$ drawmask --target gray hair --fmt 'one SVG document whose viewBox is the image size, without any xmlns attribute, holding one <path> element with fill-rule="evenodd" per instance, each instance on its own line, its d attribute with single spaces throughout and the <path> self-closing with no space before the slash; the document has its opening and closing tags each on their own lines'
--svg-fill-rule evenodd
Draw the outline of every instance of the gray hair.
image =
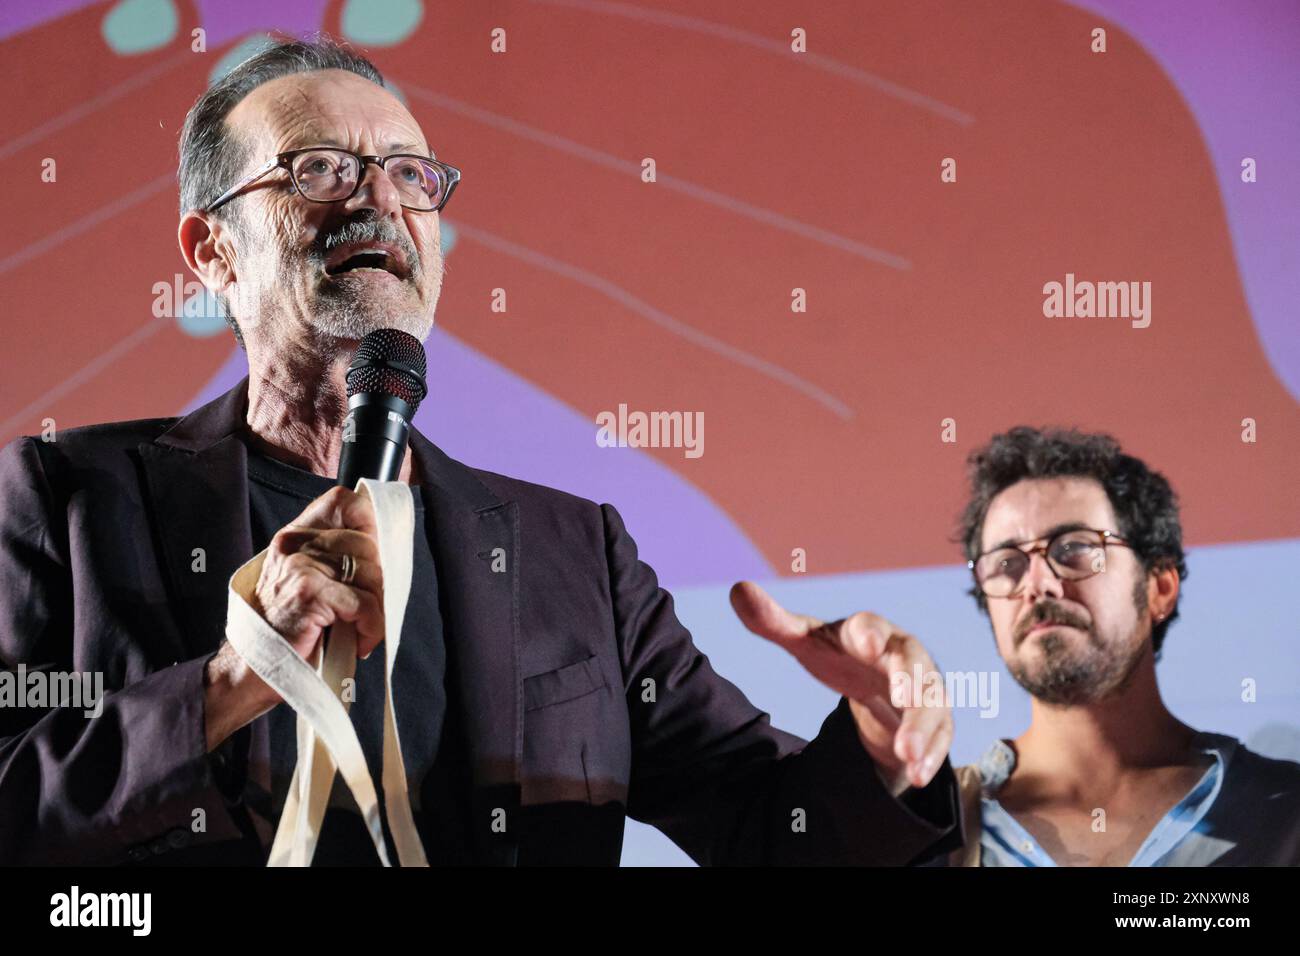
<svg viewBox="0 0 1300 956">
<path fill-rule="evenodd" d="M 249 147 L 231 134 L 226 121 L 232 110 L 257 87 L 284 76 L 329 69 L 345 69 L 384 87 L 383 77 L 372 62 L 326 35 L 320 33 L 312 40 L 282 40 L 246 59 L 210 86 L 188 112 L 180 138 L 178 177 L 181 215 L 205 207 L 236 182 L 249 160 Z M 216 297 L 240 347 L 245 348 L 243 336 L 224 296 Z M 236 227 L 239 221 L 236 204 L 227 204 L 211 215 Z"/>
</svg>

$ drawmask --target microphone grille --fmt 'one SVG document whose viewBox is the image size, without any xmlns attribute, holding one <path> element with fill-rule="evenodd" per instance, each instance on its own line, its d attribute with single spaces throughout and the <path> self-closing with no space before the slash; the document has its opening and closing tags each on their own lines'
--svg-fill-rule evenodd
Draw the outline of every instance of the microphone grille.
<svg viewBox="0 0 1300 956">
<path fill-rule="evenodd" d="M 363 393 L 378 392 L 400 398 L 412 407 L 412 415 L 428 392 L 425 380 L 427 359 L 423 346 L 417 338 L 401 330 L 386 328 L 373 331 L 362 339 L 346 376 L 348 397 Z"/>
</svg>

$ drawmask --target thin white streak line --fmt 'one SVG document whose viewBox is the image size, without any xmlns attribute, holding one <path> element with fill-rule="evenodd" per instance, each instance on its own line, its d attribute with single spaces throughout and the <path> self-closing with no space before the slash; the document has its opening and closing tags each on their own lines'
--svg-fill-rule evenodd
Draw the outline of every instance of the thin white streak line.
<svg viewBox="0 0 1300 956">
<path fill-rule="evenodd" d="M 43 406 L 48 406 L 70 391 L 92 378 L 110 364 L 150 337 L 171 321 L 171 317 L 163 316 L 152 320 L 118 342 L 111 348 L 97 356 L 88 363 L 48 390 L 0 425 L 0 437 L 9 436 L 12 429 L 19 428 L 30 414 Z"/>
<path fill-rule="evenodd" d="M 721 341 L 678 320 L 638 298 L 625 289 L 598 275 L 466 224 L 459 219 L 452 222 L 458 237 L 463 236 L 501 253 L 515 257 L 547 271 L 560 275 L 596 291 L 617 302 L 640 316 L 701 347 L 777 381 L 800 392 L 828 408 L 840 418 L 847 420 L 854 418 L 853 410 L 845 403 L 818 386 L 781 367 Z"/>
<path fill-rule="evenodd" d="M 657 183 L 674 191 L 850 254 L 900 270 L 910 270 L 911 263 L 901 256 L 863 244 L 821 228 L 748 203 L 674 176 L 658 173 Z M 439 107 L 607 168 L 639 177 L 641 170 L 640 163 L 620 158 L 561 136 L 439 93 L 424 89 L 399 79 L 398 83 L 410 96 L 430 102 Z"/>
<path fill-rule="evenodd" d="M 175 174 L 170 173 L 118 198 L 70 224 L 33 243 L 27 245 L 20 251 L 0 260 L 0 274 L 3 274 L 72 238 L 102 223 L 148 198 L 169 184 L 175 185 Z"/>
<path fill-rule="evenodd" d="M 0 159 L 6 158 L 19 150 L 56 132 L 168 72 L 194 54 L 187 52 L 177 57 L 157 63 L 151 68 L 136 74 L 96 96 L 84 101 L 0 147 Z"/>
<path fill-rule="evenodd" d="M 67 240 L 86 231 L 128 209 L 157 192 L 160 188 L 174 182 L 174 175 L 169 173 L 89 214 L 76 222 L 53 233 L 0 262 L 0 275 L 40 255 Z M 151 336 L 170 320 L 167 316 L 144 325 L 34 400 L 0 426 L 0 435 L 8 435 L 11 429 L 20 425 L 33 410 L 54 401 L 89 378 Z"/>
<path fill-rule="evenodd" d="M 811 224 L 795 220 L 765 208 L 753 205 L 670 175 L 658 174 L 657 181 L 682 193 L 774 227 L 839 250 L 902 271 L 909 270 L 912 266 L 909 260 L 901 256 L 860 243 Z M 639 164 L 635 167 L 640 172 Z"/>
<path fill-rule="evenodd" d="M 754 33 L 730 26 L 690 16 L 651 10 L 628 4 L 590 0 L 532 0 L 556 6 L 565 6 L 590 12 L 614 15 L 667 27 L 716 36 L 723 39 L 757 48 L 788 58 L 797 63 L 813 67 L 878 91 L 962 125 L 971 125 L 975 120 L 974 116 L 940 101 L 825 55 L 808 52 L 795 55 L 788 44 Z"/>
</svg>

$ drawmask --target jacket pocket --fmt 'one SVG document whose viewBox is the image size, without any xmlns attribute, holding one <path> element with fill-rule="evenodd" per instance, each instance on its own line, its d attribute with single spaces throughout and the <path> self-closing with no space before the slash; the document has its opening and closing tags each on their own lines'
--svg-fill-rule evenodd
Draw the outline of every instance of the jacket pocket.
<svg viewBox="0 0 1300 956">
<path fill-rule="evenodd" d="M 523 681 L 524 703 L 526 712 L 578 698 L 603 688 L 606 683 L 597 655 L 593 655 L 585 660 L 527 677 Z"/>
</svg>

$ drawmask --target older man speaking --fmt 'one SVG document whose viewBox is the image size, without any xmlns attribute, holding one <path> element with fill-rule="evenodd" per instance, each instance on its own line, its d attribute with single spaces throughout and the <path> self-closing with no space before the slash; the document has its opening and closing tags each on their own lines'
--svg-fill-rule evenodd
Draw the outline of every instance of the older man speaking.
<svg viewBox="0 0 1300 956">
<path fill-rule="evenodd" d="M 368 61 L 330 42 L 284 42 L 250 58 L 206 91 L 189 114 L 181 140 L 179 241 L 188 265 L 225 304 L 250 366 L 246 382 L 190 415 L 67 429 L 54 444 L 21 437 L 0 453 L 0 666 L 102 672 L 107 690 L 99 717 L 57 706 L 0 710 L 0 862 L 161 862 L 264 863 L 297 758 L 293 712 L 224 639 L 229 575 L 257 551 L 267 549 L 252 606 L 306 660 L 311 659 L 332 623 L 351 621 L 360 639 L 351 717 L 373 774 L 380 762 L 384 700 L 382 586 L 371 501 L 335 483 L 346 411 L 345 371 L 362 337 L 382 327 L 428 337 L 443 278 L 438 215 L 459 181 L 459 171 L 435 157 L 421 128 Z M 918 641 L 868 612 L 830 623 L 787 612 L 752 583 L 733 588 L 732 605 L 749 630 L 782 646 L 842 699 L 811 743 L 780 731 L 698 652 L 614 508 L 454 462 L 414 429 L 399 480 L 410 485 L 416 516 L 412 585 L 392 681 L 418 836 L 431 863 L 617 863 L 625 815 L 657 826 L 700 863 L 910 863 L 950 850 L 961 840 L 954 777 L 945 759 L 953 728 L 947 708 L 891 704 L 891 675 L 934 667 Z M 316 851 L 316 863 L 374 862 L 375 852 L 348 791 L 336 785 Z"/>
</svg>

